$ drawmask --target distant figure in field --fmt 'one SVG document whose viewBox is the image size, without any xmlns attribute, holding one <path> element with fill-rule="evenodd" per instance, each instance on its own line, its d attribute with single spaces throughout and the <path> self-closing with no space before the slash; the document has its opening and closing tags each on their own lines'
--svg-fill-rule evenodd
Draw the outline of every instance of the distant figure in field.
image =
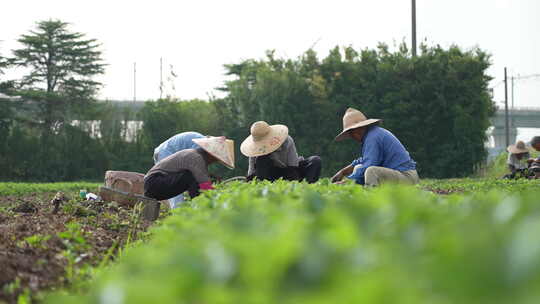
<svg viewBox="0 0 540 304">
<path fill-rule="evenodd" d="M 505 178 L 509 178 L 526 177 L 526 173 L 528 166 L 528 161 L 530 154 L 528 149 L 523 141 L 517 141 L 516 144 L 508 146 L 507 149 L 508 153 L 507 162 L 508 170 L 511 172 L 503 177 Z"/>
<path fill-rule="evenodd" d="M 402 183 L 415 184 L 419 182 L 419 178 L 416 169 L 416 164 L 400 141 L 389 131 L 377 125 L 381 119 L 367 119 L 365 115 L 358 110 L 349 107 L 343 117 L 343 131 L 336 136 L 335 140 L 340 141 L 347 138 L 351 138 L 360 144 L 360 156 L 349 165 L 341 169 L 332 177 L 331 181 L 335 183 L 341 183 L 344 177 L 355 180 L 355 182 L 362 185 L 373 186 L 388 182 L 398 182 Z"/>
<path fill-rule="evenodd" d="M 531 158 L 528 161 L 529 165 L 530 165 L 529 169 L 534 173 L 534 178 L 539 179 L 540 179 L 540 157 L 539 157 L 535 159 Z M 531 139 L 531 145 L 536 151 L 540 151 L 540 136 L 536 136 Z"/>
<path fill-rule="evenodd" d="M 183 132 L 175 135 L 163 142 L 157 147 L 154 150 L 153 159 L 155 165 L 161 160 L 177 152 L 187 149 L 195 149 L 200 147 L 192 140 L 199 138 L 204 138 L 205 136 L 197 132 L 188 131 L 190 132 Z M 180 205 L 184 200 L 183 194 L 180 194 L 168 200 L 171 209 L 173 209 Z"/>
<path fill-rule="evenodd" d="M 540 151 L 540 136 L 534 136 L 531 140 L 531 145 L 536 151 Z"/>
<path fill-rule="evenodd" d="M 250 129 L 251 135 L 244 140 L 241 145 L 241 152 L 249 158 L 249 165 L 247 175 L 247 180 L 256 179 L 274 181 L 280 178 L 291 181 L 294 180 L 300 181 L 305 179 L 309 183 L 314 183 L 319 179 L 321 170 L 321 160 L 319 156 L 311 156 L 305 159 L 297 154 L 296 146 L 292 137 L 288 135 L 288 128 L 284 125 L 270 125 L 264 121 L 258 121 L 253 123 Z"/>
<path fill-rule="evenodd" d="M 153 166 L 147 173 L 144 178 L 144 195 L 148 197 L 160 200 L 170 199 L 188 190 L 192 198 L 198 196 L 201 190 L 211 190 L 213 187 L 208 170 L 208 166 L 213 163 L 219 162 L 229 168 L 234 168 L 234 142 L 223 137 L 207 137 L 192 140 L 200 147 L 195 149 L 185 149 L 175 153 L 163 159 Z"/>
</svg>

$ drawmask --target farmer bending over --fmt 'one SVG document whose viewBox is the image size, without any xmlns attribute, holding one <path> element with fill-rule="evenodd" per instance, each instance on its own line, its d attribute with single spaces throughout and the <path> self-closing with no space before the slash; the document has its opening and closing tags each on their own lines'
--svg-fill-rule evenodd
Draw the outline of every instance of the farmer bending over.
<svg viewBox="0 0 540 304">
<path fill-rule="evenodd" d="M 335 137 L 335 141 L 340 141 L 347 138 L 351 138 L 360 143 L 361 149 L 360 157 L 347 166 L 337 172 L 332 178 L 332 182 L 336 183 L 340 183 L 345 176 L 356 181 L 356 183 L 363 185 L 376 186 L 384 182 L 390 181 L 414 184 L 419 183 L 419 179 L 416 169 L 416 164 L 410 156 L 408 152 L 398 139 L 389 131 L 376 125 L 381 119 L 367 119 L 362 112 L 352 108 L 348 108 L 343 118 L 343 131 Z"/>
<path fill-rule="evenodd" d="M 249 157 L 249 166 L 247 176 L 248 180 L 256 179 L 274 181 L 280 178 L 287 180 L 301 180 L 305 179 L 308 183 L 314 183 L 319 179 L 321 170 L 321 160 L 319 156 L 312 156 L 305 159 L 297 154 L 297 152 L 294 141 L 288 134 L 288 128 L 284 125 L 270 125 L 263 121 L 259 121 L 252 124 L 250 131 L 251 135 L 244 140 L 241 145 L 241 151 L 245 156 Z"/>
<path fill-rule="evenodd" d="M 234 168 L 234 145 L 232 140 L 229 140 L 224 137 L 207 137 L 192 140 L 201 147 L 196 149 L 186 149 L 175 153 L 160 161 L 151 168 L 145 176 L 144 183 L 145 196 L 160 200 L 170 199 L 185 191 L 189 191 L 189 193 L 192 198 L 200 194 L 198 190 L 207 190 L 214 189 L 208 173 L 208 165 L 216 162 L 220 162 L 229 168 Z"/>
<path fill-rule="evenodd" d="M 530 154 L 523 141 L 517 141 L 515 145 L 511 145 L 507 147 L 508 155 L 507 160 L 507 164 L 510 174 L 505 175 L 504 178 L 515 178 L 517 173 L 521 173 L 527 170 L 528 165 L 528 161 Z"/>
<path fill-rule="evenodd" d="M 192 140 L 199 138 L 204 138 L 205 136 L 197 132 L 182 132 L 171 137 L 162 143 L 154 149 L 153 159 L 155 164 L 156 164 L 163 159 L 177 152 L 187 149 L 195 149 L 200 147 Z M 183 193 L 169 199 L 168 201 L 171 209 L 173 209 L 180 205 L 184 200 Z"/>
</svg>

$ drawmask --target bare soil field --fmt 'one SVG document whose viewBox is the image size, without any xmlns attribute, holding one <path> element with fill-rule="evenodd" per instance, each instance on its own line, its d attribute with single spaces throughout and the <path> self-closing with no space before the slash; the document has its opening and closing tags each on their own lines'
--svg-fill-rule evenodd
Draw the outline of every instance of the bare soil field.
<svg viewBox="0 0 540 304">
<path fill-rule="evenodd" d="M 5 196 L 0 198 L 0 302 L 16 303 L 19 295 L 25 293 L 39 300 L 39 292 L 66 286 L 77 276 L 85 275 L 84 269 L 104 263 L 114 258 L 120 248 L 131 242 L 142 237 L 151 223 L 142 219 L 133 209 L 127 209 L 117 205 L 83 200 L 73 195 L 62 195 L 55 193 L 33 193 L 21 196 Z"/>
</svg>

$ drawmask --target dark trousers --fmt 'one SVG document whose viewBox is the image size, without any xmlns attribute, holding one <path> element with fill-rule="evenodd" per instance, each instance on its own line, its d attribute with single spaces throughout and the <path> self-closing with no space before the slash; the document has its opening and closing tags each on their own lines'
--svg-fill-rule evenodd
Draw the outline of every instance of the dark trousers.
<svg viewBox="0 0 540 304">
<path fill-rule="evenodd" d="M 146 179 L 144 183 L 144 194 L 145 196 L 159 200 L 165 200 L 176 196 L 186 191 L 188 191 L 191 198 L 198 196 L 200 193 L 198 184 L 191 172 L 187 170 L 184 170 L 177 173 L 164 174 L 158 173 L 153 174 Z"/>
<path fill-rule="evenodd" d="M 304 179 L 309 183 L 314 183 L 319 179 L 321 170 L 321 158 L 318 156 L 312 156 L 299 162 L 299 167 L 290 167 L 282 168 L 275 166 L 269 155 L 265 155 L 263 156 L 257 157 L 255 165 L 255 175 L 253 176 L 260 180 L 265 180 L 274 181 L 280 178 L 291 181 L 296 180 L 300 181 Z"/>
</svg>

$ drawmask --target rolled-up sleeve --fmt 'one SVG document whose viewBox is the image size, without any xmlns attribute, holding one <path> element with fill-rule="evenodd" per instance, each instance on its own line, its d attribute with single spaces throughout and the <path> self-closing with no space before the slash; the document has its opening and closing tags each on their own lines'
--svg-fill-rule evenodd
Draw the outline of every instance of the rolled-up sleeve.
<svg viewBox="0 0 540 304">
<path fill-rule="evenodd" d="M 352 167 L 354 167 L 362 163 L 362 157 L 359 158 L 354 160 L 353 161 L 351 164 Z"/>
</svg>

